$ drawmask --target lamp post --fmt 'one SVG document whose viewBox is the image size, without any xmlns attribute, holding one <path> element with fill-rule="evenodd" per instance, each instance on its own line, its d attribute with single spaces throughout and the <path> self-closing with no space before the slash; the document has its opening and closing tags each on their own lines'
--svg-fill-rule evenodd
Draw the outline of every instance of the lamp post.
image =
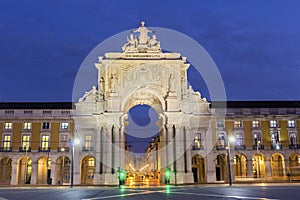
<svg viewBox="0 0 300 200">
<path fill-rule="evenodd" d="M 72 188 L 74 184 L 73 179 L 74 181 L 74 158 L 75 150 L 74 148 L 76 144 L 77 146 L 80 142 L 80 140 L 78 139 L 74 139 L 71 141 L 72 151 L 72 155 L 71 159 L 72 157 L 71 170 L 71 174 L 70 187 Z"/>
<path fill-rule="evenodd" d="M 227 159 L 228 165 L 229 181 L 229 186 L 233 185 L 232 184 L 232 174 L 230 160 L 230 142 L 233 143 L 235 142 L 235 138 L 231 136 L 231 138 L 230 136 L 228 140 L 227 153 Z"/>
</svg>

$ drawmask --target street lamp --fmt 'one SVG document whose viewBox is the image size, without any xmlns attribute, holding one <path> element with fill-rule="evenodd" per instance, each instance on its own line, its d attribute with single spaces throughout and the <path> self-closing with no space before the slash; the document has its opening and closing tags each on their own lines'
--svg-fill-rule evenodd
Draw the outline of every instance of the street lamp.
<svg viewBox="0 0 300 200">
<path fill-rule="evenodd" d="M 234 143 L 235 142 L 235 138 L 232 136 L 228 138 L 227 154 L 228 169 L 229 175 L 229 186 L 233 185 L 232 184 L 232 175 L 230 161 L 230 143 Z"/>
<path fill-rule="evenodd" d="M 71 141 L 72 149 L 72 158 L 71 173 L 71 180 L 70 187 L 72 188 L 74 184 L 73 182 L 74 178 L 74 151 L 75 153 L 74 149 L 75 145 L 76 145 L 80 144 L 80 140 L 78 139 L 73 139 L 72 143 Z"/>
</svg>

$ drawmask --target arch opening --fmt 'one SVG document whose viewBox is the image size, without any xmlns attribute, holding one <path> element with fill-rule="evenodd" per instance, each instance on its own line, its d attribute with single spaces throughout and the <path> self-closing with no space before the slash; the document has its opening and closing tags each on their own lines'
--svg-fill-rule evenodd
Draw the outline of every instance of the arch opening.
<svg viewBox="0 0 300 200">
<path fill-rule="evenodd" d="M 5 157 L 1 159 L 0 164 L 0 180 L 1 184 L 10 184 L 11 179 L 12 165 L 12 159 L 9 158 L 9 157 Z"/>
<path fill-rule="evenodd" d="M 31 161 L 30 157 L 24 157 L 26 156 L 22 157 L 21 157 L 18 162 L 18 184 L 22 184 L 21 185 L 25 184 L 29 184 L 31 183 L 32 169 L 32 159 Z"/>
</svg>

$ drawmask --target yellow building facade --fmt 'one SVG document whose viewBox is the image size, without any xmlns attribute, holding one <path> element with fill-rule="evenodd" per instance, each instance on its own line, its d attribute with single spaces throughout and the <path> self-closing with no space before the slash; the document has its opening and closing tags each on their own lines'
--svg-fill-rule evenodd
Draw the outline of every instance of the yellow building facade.
<svg viewBox="0 0 300 200">
<path fill-rule="evenodd" d="M 227 182 L 229 177 L 228 168 L 228 139 L 231 135 L 235 139 L 234 143 L 229 143 L 231 152 L 230 163 L 232 170 L 232 177 L 235 182 L 244 181 L 273 181 L 300 180 L 300 102 L 227 102 L 226 119 L 217 119 L 213 123 L 212 138 L 215 143 L 214 147 L 205 156 L 200 152 L 206 149 L 200 132 L 195 134 L 191 150 L 192 157 L 190 161 L 195 183 L 214 182 Z M 0 185 L 44 185 L 48 184 L 57 185 L 65 185 L 70 184 L 71 172 L 71 139 L 75 130 L 72 116 L 74 111 L 71 103 L 0 103 Z M 80 184 L 92 184 L 96 167 L 94 142 L 89 138 L 85 138 L 80 149 L 80 157 L 75 165 L 80 169 Z M 155 172 L 160 165 L 155 158 L 151 166 Z M 212 113 L 219 109 L 211 104 Z M 150 155 L 152 150 L 146 151 Z"/>
<path fill-rule="evenodd" d="M 72 138 L 73 129 L 72 112 L 72 103 L 1 103 L 0 108 L 0 136 L 1 140 L 0 155 L 0 184 L 22 185 L 27 184 L 70 184 L 70 168 L 71 164 L 70 141 Z"/>
</svg>

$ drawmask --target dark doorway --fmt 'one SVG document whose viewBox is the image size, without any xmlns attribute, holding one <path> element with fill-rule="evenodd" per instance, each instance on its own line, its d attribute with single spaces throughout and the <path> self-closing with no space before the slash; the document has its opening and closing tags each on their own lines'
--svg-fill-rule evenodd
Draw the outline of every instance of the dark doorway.
<svg viewBox="0 0 300 200">
<path fill-rule="evenodd" d="M 198 181 L 198 173 L 197 168 L 192 168 L 192 171 L 194 179 L 194 183 L 197 183 Z"/>
</svg>

